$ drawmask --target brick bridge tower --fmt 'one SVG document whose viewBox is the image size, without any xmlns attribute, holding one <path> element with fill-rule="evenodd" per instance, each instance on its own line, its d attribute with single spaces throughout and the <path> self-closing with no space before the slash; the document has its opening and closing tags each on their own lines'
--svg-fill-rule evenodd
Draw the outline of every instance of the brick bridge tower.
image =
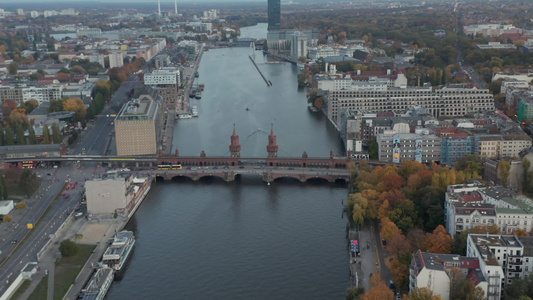
<svg viewBox="0 0 533 300">
<path fill-rule="evenodd" d="M 268 138 L 268 143 L 267 147 L 268 157 L 277 157 L 278 147 L 279 147 L 277 143 L 277 138 L 273 130 L 273 123 L 271 126 L 271 133 Z"/>
<path fill-rule="evenodd" d="M 235 125 L 234 123 L 233 133 L 231 137 L 231 143 L 229 147 L 230 153 L 231 153 L 231 157 L 240 157 L 240 154 L 241 146 L 239 142 L 239 137 L 236 132 Z"/>
</svg>

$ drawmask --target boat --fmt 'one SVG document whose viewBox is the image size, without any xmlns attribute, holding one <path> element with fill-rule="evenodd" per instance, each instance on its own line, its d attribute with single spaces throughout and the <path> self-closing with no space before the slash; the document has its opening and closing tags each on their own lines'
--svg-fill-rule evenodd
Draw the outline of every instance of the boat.
<svg viewBox="0 0 533 300">
<path fill-rule="evenodd" d="M 193 106 L 191 110 L 192 117 L 198 117 L 198 111 L 196 106 Z"/>
<path fill-rule="evenodd" d="M 189 114 L 181 114 L 177 116 L 179 117 L 177 118 L 182 119 L 189 119 L 193 117 Z"/>
<path fill-rule="evenodd" d="M 102 267 L 97 269 L 86 285 L 81 291 L 77 299 L 87 300 L 91 300 L 98 299 L 96 300 L 104 299 L 106 294 L 110 287 L 113 281 L 114 277 L 114 270 L 106 267 Z"/>
<path fill-rule="evenodd" d="M 192 98 L 194 98 L 196 95 L 196 90 L 191 90 L 189 97 Z"/>
<path fill-rule="evenodd" d="M 122 270 L 124 265 L 132 250 L 135 243 L 135 239 L 134 235 L 132 231 L 121 231 L 115 235 L 111 244 L 106 250 L 103 255 L 102 259 L 102 263 L 108 267 L 113 269 L 118 272 Z"/>
<path fill-rule="evenodd" d="M 205 86 L 205 84 L 199 84 L 199 88 L 202 92 L 204 90 Z"/>
<path fill-rule="evenodd" d="M 197 99 L 201 99 L 201 92 L 199 91 L 197 91 L 195 97 Z"/>
<path fill-rule="evenodd" d="M 199 73 L 197 71 L 195 74 L 196 79 L 197 78 L 199 77 Z"/>
</svg>

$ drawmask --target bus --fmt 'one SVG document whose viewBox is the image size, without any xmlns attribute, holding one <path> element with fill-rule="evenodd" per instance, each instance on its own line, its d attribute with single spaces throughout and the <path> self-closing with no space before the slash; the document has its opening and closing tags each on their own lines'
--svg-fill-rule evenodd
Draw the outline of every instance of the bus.
<svg viewBox="0 0 533 300">
<path fill-rule="evenodd" d="M 175 170 L 181 170 L 182 168 L 181 164 L 176 164 L 178 165 L 172 165 L 172 169 Z"/>
</svg>

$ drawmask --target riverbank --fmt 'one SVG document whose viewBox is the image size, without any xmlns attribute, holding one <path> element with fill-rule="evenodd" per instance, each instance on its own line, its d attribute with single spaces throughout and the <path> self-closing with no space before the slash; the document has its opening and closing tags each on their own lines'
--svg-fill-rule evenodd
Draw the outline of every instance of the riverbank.
<svg viewBox="0 0 533 300">
<path fill-rule="evenodd" d="M 84 218 L 79 219 L 75 219 L 58 234 L 55 239 L 57 242 L 50 244 L 42 253 L 39 260 L 39 267 L 40 271 L 35 274 L 30 284 L 19 299 L 27 299 L 43 279 L 48 279 L 48 291 L 49 297 L 54 295 L 54 277 L 55 265 L 59 251 L 59 242 L 68 239 L 73 240 L 82 245 L 91 245 L 96 247 L 69 288 L 63 299 L 76 299 L 81 290 L 94 272 L 94 268 L 98 263 L 109 244 L 109 240 L 118 232 L 124 228 L 134 213 L 144 200 L 150 190 L 150 186 L 148 186 L 140 197 L 129 215 L 115 219 L 108 220 L 90 221 Z"/>
</svg>

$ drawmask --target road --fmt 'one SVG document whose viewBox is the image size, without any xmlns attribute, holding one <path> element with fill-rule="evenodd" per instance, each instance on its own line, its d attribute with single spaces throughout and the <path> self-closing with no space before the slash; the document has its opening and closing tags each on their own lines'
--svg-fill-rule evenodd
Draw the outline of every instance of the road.
<svg viewBox="0 0 533 300">
<path fill-rule="evenodd" d="M 28 207 L 19 211 L 13 211 L 14 220 L 10 223 L 3 223 L 0 228 L 0 237 L 2 241 L 0 248 L 0 259 L 5 259 L 0 266 L 0 294 L 2 294 L 16 277 L 27 262 L 37 261 L 37 254 L 49 240 L 65 220 L 79 205 L 84 192 L 82 186 L 86 179 L 93 177 L 100 170 L 97 165 L 85 167 L 94 168 L 92 175 L 85 170 L 78 170 L 79 165 L 75 163 L 64 163 L 59 168 L 55 169 L 40 168 L 35 170 L 41 177 L 41 184 L 37 192 L 29 199 L 25 201 Z M 69 152 L 76 155 L 83 154 L 105 155 L 107 154 L 116 155 L 116 149 L 108 150 L 108 146 L 113 138 L 112 114 L 116 114 L 127 100 L 126 93 L 133 88 L 137 89 L 142 83 L 136 75 L 132 75 L 126 83 L 125 81 L 112 97 L 102 113 L 81 135 L 78 141 L 70 147 Z M 69 198 L 60 197 L 54 206 L 50 206 L 52 202 L 61 191 L 65 182 L 69 179 L 73 182 L 78 182 L 78 187 L 65 193 Z M 33 229 L 28 229 L 26 224 L 35 224 L 49 206 L 50 210 L 39 226 Z M 19 250 L 14 251 L 18 245 L 22 244 Z"/>
<path fill-rule="evenodd" d="M 82 182 L 83 172 L 77 172 L 71 167 L 64 167 L 56 169 L 37 169 L 43 178 L 39 189 L 32 198 L 27 200 L 28 207 L 20 211 L 20 213 L 16 212 L 13 224 L 5 225 L 11 227 L 0 231 L 3 242 L 0 248 L 2 251 L 0 258 L 10 258 L 2 264 L 0 274 L 0 294 L 5 291 L 13 279 L 17 277 L 24 265 L 28 262 L 37 261 L 37 254 L 65 220 L 68 216 L 78 205 L 83 195 Z M 62 189 L 66 179 L 70 178 L 73 182 L 78 181 L 79 183 L 76 189 L 65 192 L 68 198 L 60 197 L 55 205 L 51 206 L 49 213 L 45 216 L 41 224 L 36 228 L 31 230 L 27 228 L 26 224 L 30 223 L 35 225 L 40 217 Z M 20 249 L 14 253 L 13 250 L 20 244 L 22 244 Z M 23 243 L 22 240 L 28 235 L 29 236 Z M 48 177 L 47 173 L 53 174 Z M 8 242 L 17 240 L 15 243 Z"/>
</svg>

